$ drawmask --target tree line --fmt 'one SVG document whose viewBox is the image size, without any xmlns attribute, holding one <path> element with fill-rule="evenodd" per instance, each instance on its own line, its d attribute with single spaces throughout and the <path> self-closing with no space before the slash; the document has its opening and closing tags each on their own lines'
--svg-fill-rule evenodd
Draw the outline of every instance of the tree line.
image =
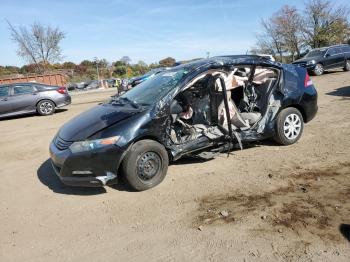
<svg viewBox="0 0 350 262">
<path fill-rule="evenodd" d="M 334 5 L 330 0 L 307 0 L 302 11 L 293 6 L 286 5 L 281 8 L 269 18 L 262 19 L 261 24 L 262 33 L 258 34 L 256 45 L 250 53 L 272 54 L 279 62 L 290 62 L 303 56 L 309 49 L 344 43 L 350 43 L 349 5 Z M 17 54 L 28 63 L 22 67 L 8 66 L 0 66 L 0 77 L 19 74 L 42 73 L 61 70 L 70 76 L 71 81 L 89 80 L 90 79 L 118 77 L 123 78 L 141 75 L 150 70 L 159 67 L 170 67 L 176 64 L 175 58 L 170 57 L 165 58 L 156 63 L 147 64 L 142 61 L 132 64 L 130 57 L 125 56 L 113 62 L 103 59 L 83 60 L 78 64 L 71 62 L 58 63 L 63 59 L 60 43 L 67 36 L 57 27 L 45 26 L 39 23 L 35 23 L 29 26 L 14 26 L 7 20 L 11 39 L 17 46 Z"/>
<path fill-rule="evenodd" d="M 0 77 L 4 77 L 20 75 L 35 74 L 41 74 L 53 72 L 61 72 L 69 76 L 69 81 L 76 82 L 97 79 L 99 76 L 101 79 L 116 78 L 129 78 L 134 76 L 141 75 L 155 68 L 162 67 L 170 67 L 177 63 L 175 59 L 170 57 L 163 59 L 156 63 L 148 64 L 142 61 L 133 64 L 128 56 L 125 56 L 113 62 L 109 62 L 108 60 L 104 59 L 84 60 L 79 63 L 69 62 L 57 63 L 31 63 L 20 67 L 14 66 L 0 66 Z"/>
<path fill-rule="evenodd" d="M 165 58 L 156 63 L 147 64 L 142 61 L 132 64 L 129 56 L 125 56 L 113 62 L 103 59 L 94 58 L 93 60 L 84 60 L 77 64 L 72 62 L 59 63 L 63 58 L 62 51 L 60 47 L 60 43 L 65 37 L 65 33 L 61 31 L 58 27 L 45 26 L 39 23 L 35 23 L 29 26 L 20 26 L 16 27 L 7 21 L 12 41 L 17 45 L 17 54 L 29 64 L 20 67 L 12 66 L 0 66 L 0 77 L 22 74 L 32 74 L 30 73 L 42 74 L 54 71 L 59 71 L 63 72 L 69 76 L 71 81 L 80 81 L 101 78 L 110 78 L 112 77 L 127 78 L 138 75 L 141 75 L 152 69 L 159 67 L 172 67 L 176 62 L 175 58 L 169 57 Z"/>
<path fill-rule="evenodd" d="M 328 0 L 309 0 L 304 5 L 303 10 L 298 10 L 295 6 L 285 5 L 270 17 L 266 19 L 262 19 L 261 23 L 262 33 L 258 34 L 256 46 L 252 49 L 252 53 L 263 53 L 272 54 L 278 61 L 285 62 L 291 62 L 301 57 L 311 49 L 338 44 L 350 43 L 350 37 L 349 6 L 345 5 L 336 5 Z"/>
</svg>

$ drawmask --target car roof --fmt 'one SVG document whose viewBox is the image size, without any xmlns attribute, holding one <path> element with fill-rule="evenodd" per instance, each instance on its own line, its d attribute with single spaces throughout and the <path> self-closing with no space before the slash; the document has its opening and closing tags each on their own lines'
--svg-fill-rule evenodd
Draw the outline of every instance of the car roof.
<svg viewBox="0 0 350 262">
<path fill-rule="evenodd" d="M 325 50 L 330 48 L 339 47 L 350 46 L 349 44 L 339 44 L 337 45 L 328 46 L 317 48 L 312 49 L 309 51 L 318 50 Z"/>
<path fill-rule="evenodd" d="M 182 68 L 189 71 L 193 71 L 199 68 L 212 65 L 223 66 L 246 65 L 252 65 L 263 64 L 268 66 L 281 67 L 281 63 L 275 62 L 265 57 L 260 56 L 256 55 L 224 55 L 222 56 L 218 56 L 206 59 L 202 59 L 187 63 L 176 66 L 169 70 L 169 71 L 181 69 Z"/>
</svg>

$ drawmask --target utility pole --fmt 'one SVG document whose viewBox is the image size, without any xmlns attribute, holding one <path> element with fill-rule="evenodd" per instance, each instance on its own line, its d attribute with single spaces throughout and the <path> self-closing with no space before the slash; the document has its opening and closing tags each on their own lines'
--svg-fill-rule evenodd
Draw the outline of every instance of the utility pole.
<svg viewBox="0 0 350 262">
<path fill-rule="evenodd" d="M 96 64 L 97 76 L 98 80 L 97 78 L 98 82 L 100 80 L 99 73 L 98 63 L 99 61 L 97 57 L 94 57 L 94 60 Z"/>
<path fill-rule="evenodd" d="M 210 57 L 210 52 L 206 52 L 207 58 L 208 60 Z"/>
</svg>

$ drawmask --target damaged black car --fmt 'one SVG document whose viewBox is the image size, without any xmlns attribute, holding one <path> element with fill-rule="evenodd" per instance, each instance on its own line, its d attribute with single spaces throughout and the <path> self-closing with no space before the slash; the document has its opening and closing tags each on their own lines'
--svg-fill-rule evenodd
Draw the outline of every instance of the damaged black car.
<svg viewBox="0 0 350 262">
<path fill-rule="evenodd" d="M 69 121 L 60 129 L 50 145 L 52 166 L 63 183 L 75 186 L 102 186 L 114 184 L 122 177 L 135 190 L 140 191 L 155 187 L 165 178 L 169 162 L 175 161 L 184 156 L 191 156 L 209 159 L 222 152 L 228 152 L 234 148 L 243 148 L 245 143 L 271 138 L 281 145 L 289 145 L 298 141 L 303 132 L 304 124 L 313 119 L 317 111 L 317 92 L 305 68 L 277 63 L 258 56 L 224 56 L 201 60 L 178 66 L 160 73 L 120 96 L 98 105 Z"/>
</svg>

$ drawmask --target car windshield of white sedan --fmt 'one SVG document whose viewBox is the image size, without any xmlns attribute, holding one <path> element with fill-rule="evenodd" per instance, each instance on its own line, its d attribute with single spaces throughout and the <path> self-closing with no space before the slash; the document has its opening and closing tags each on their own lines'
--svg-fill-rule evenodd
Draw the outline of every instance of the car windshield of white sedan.
<svg viewBox="0 0 350 262">
<path fill-rule="evenodd" d="M 152 78 L 146 81 L 141 83 L 115 100 L 126 100 L 131 101 L 139 105 L 145 105 L 145 106 L 154 104 L 167 94 L 170 91 L 186 76 L 188 72 L 186 69 L 183 68 L 175 71 L 165 71 L 158 74 Z"/>
</svg>

